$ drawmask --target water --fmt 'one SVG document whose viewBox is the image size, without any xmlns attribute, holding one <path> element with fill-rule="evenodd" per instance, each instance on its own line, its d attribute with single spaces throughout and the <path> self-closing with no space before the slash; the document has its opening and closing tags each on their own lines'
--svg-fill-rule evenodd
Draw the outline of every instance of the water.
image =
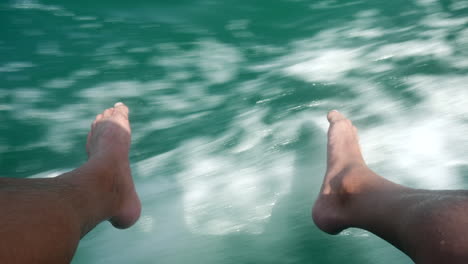
<svg viewBox="0 0 468 264">
<path fill-rule="evenodd" d="M 319 231 L 310 220 L 310 208 L 317 194 L 324 171 L 325 153 L 326 111 L 336 108 L 350 116 L 358 127 L 365 158 L 374 170 L 396 182 L 422 188 L 467 188 L 468 77 L 468 1 L 432 0 L 390 1 L 209 1 L 86 1 L 4 1 L 0 6 L 0 167 L 4 177 L 51 177 L 78 166 L 86 160 L 84 146 L 88 129 L 96 114 L 120 100 L 130 105 L 133 136 L 131 159 L 135 181 L 143 203 L 142 218 L 133 228 L 119 232 L 105 222 L 82 240 L 73 263 L 325 263 L 412 263 L 407 257 L 373 235 L 362 230 L 348 230 L 337 236 L 328 236 Z"/>
</svg>

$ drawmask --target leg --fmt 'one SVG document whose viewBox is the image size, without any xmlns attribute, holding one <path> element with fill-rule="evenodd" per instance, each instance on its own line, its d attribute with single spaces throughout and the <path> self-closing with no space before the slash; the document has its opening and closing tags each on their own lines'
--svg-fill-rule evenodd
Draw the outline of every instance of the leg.
<svg viewBox="0 0 468 264">
<path fill-rule="evenodd" d="M 108 220 L 115 226 L 119 228 L 125 228 L 131 226 L 139 217 L 141 206 L 133 184 L 130 171 L 128 157 L 130 142 L 130 128 L 128 120 L 128 108 L 122 104 L 116 104 L 114 108 L 108 109 L 96 117 L 89 134 L 87 143 L 88 161 L 79 168 L 54 178 L 42 179 L 22 179 L 0 178 L 0 209 L 1 213 L 0 222 L 0 263 L 70 263 L 80 239 L 100 222 Z"/>
<path fill-rule="evenodd" d="M 327 114 L 330 125 L 328 133 L 328 153 L 327 170 L 319 196 L 313 208 L 312 217 L 316 225 L 325 232 L 332 234 L 336 234 L 349 227 L 355 227 L 365 229 L 379 236 L 404 252 L 417 263 L 468 263 L 468 191 L 438 191 L 411 189 L 391 182 L 373 172 L 366 166 L 359 147 L 357 131 L 350 121 L 335 110 Z"/>
</svg>

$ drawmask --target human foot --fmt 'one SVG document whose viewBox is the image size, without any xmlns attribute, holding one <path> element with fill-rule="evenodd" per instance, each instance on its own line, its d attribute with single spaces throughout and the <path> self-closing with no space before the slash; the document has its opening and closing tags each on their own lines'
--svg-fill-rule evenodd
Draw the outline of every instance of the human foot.
<svg viewBox="0 0 468 264">
<path fill-rule="evenodd" d="M 130 169 L 128 156 L 131 140 L 131 131 L 128 119 L 128 108 L 122 103 L 116 103 L 113 108 L 106 109 L 102 114 L 97 115 L 88 136 L 86 147 L 88 154 L 88 164 L 92 164 L 91 166 L 99 167 L 101 172 L 98 176 L 103 177 L 103 181 L 114 197 L 112 207 L 110 222 L 117 228 L 126 228 L 131 226 L 138 220 L 141 210 L 141 204 L 135 189 Z"/>
<path fill-rule="evenodd" d="M 336 234 L 349 226 L 347 206 L 349 195 L 361 192 L 367 181 L 375 175 L 367 167 L 363 159 L 358 141 L 357 130 L 350 121 L 337 111 L 330 111 L 327 117 L 330 124 L 328 132 L 327 157 L 327 169 L 319 196 L 312 210 L 312 217 L 316 225 L 322 230 L 328 233 Z"/>
</svg>

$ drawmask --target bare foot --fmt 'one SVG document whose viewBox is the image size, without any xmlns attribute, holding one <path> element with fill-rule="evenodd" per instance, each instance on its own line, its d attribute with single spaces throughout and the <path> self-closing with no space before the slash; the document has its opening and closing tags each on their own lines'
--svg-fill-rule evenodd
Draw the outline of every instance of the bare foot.
<svg viewBox="0 0 468 264">
<path fill-rule="evenodd" d="M 368 169 L 362 157 L 358 140 L 357 130 L 350 121 L 337 111 L 330 111 L 327 117 L 330 124 L 328 133 L 327 158 L 327 169 L 319 196 L 312 210 L 312 217 L 316 225 L 322 230 L 328 233 L 336 234 L 349 226 L 348 216 L 349 198 L 351 194 L 362 192 L 367 183 L 375 181 L 372 179 L 377 176 Z"/>
<path fill-rule="evenodd" d="M 110 221 L 116 228 L 126 228 L 131 226 L 138 220 L 141 210 L 141 204 L 135 189 L 129 165 L 129 161 L 128 157 L 131 140 L 131 131 L 128 119 L 128 108 L 122 103 L 116 103 L 113 108 L 106 109 L 102 114 L 97 115 L 95 120 L 92 124 L 92 128 L 88 135 L 86 147 L 88 154 L 88 163 L 100 168 L 101 173 L 98 175 L 106 185 L 108 191 L 112 193 L 113 201 Z"/>
</svg>

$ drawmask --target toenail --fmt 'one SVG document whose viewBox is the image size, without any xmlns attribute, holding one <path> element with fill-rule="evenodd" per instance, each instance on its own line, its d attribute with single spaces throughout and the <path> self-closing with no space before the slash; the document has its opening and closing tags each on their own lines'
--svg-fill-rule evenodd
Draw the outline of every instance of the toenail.
<svg viewBox="0 0 468 264">
<path fill-rule="evenodd" d="M 119 102 L 115 103 L 114 107 L 116 107 L 124 105 L 122 102 Z"/>
</svg>

